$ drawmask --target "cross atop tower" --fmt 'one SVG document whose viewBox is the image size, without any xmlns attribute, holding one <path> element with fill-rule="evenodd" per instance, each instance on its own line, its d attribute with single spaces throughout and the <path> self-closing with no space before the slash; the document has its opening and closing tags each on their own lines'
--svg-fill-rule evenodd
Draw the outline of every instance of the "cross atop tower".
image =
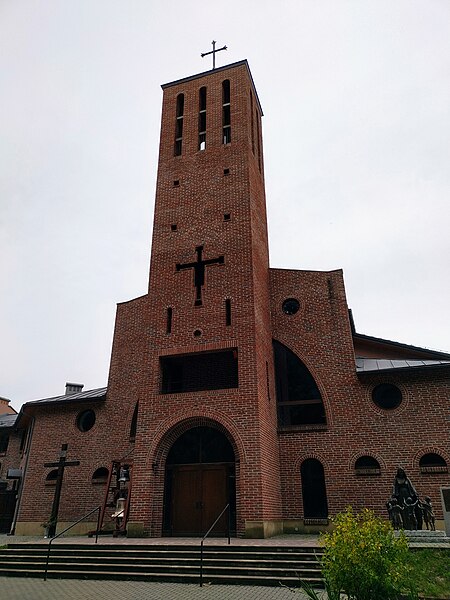
<svg viewBox="0 0 450 600">
<path fill-rule="evenodd" d="M 216 50 L 215 46 L 216 42 L 216 41 L 213 40 L 212 43 L 213 50 L 205 53 L 201 53 L 201 54 L 202 59 L 204 56 L 212 54 L 213 56 L 213 66 L 212 68 L 214 71 L 215 67 L 215 54 L 220 51 L 225 50 L 227 50 L 227 46 L 226 45 Z"/>
</svg>

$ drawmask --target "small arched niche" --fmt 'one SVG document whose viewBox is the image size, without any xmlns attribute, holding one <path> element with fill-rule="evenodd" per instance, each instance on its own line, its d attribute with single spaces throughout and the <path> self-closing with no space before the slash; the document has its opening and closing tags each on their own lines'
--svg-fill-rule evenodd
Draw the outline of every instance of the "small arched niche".
<svg viewBox="0 0 450 600">
<path fill-rule="evenodd" d="M 56 485 L 56 483 L 58 475 L 58 469 L 52 469 L 47 475 L 45 481 L 45 485 Z"/>
<path fill-rule="evenodd" d="M 365 455 L 358 458 L 355 463 L 355 474 L 360 476 L 375 475 L 381 475 L 381 470 L 379 462 L 373 457 L 369 455 Z"/>
<path fill-rule="evenodd" d="M 422 456 L 419 461 L 419 465 L 421 473 L 427 474 L 440 473 L 448 473 L 448 468 L 447 463 L 443 457 L 436 453 L 427 453 Z"/>
</svg>

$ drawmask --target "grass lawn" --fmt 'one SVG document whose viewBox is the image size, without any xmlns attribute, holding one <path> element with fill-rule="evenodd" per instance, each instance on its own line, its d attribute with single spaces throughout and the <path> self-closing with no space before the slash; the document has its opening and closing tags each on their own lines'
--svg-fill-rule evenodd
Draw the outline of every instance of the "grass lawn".
<svg viewBox="0 0 450 600">
<path fill-rule="evenodd" d="M 413 568 L 411 578 L 415 584 L 420 594 L 427 597 L 444 598 L 450 598 L 450 549 L 420 549 L 420 550 L 410 550 L 410 563 Z"/>
</svg>

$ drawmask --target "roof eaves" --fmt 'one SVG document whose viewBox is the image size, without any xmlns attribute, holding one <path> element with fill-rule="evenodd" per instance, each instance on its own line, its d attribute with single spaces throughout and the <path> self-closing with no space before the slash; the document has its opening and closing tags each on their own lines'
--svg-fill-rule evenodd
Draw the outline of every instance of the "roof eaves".
<svg viewBox="0 0 450 600">
<path fill-rule="evenodd" d="M 360 368 L 356 367 L 356 372 L 358 376 L 363 375 L 371 375 L 381 373 L 393 373 L 417 371 L 425 370 L 450 369 L 450 362 L 446 363 L 422 365 L 418 365 L 412 366 L 411 365 L 400 367 L 394 367 L 378 369 L 364 370 Z"/>
<path fill-rule="evenodd" d="M 247 59 L 242 60 L 219 67 L 205 71 L 201 72 L 197 74 L 176 80 L 160 85 L 163 90 L 167 88 L 197 79 L 204 77 L 213 73 L 215 73 L 244 65 L 246 66 L 252 85 L 258 106 L 262 116 L 263 116 L 263 112 L 262 108 L 250 69 Z"/>
<path fill-rule="evenodd" d="M 355 332 L 353 335 L 354 338 L 386 344 L 391 345 L 397 348 L 401 348 L 413 351 L 427 352 L 427 353 L 435 355 L 437 357 L 443 358 L 450 359 L 450 353 L 445 352 L 411 345 L 403 343 L 367 335 Z"/>
</svg>

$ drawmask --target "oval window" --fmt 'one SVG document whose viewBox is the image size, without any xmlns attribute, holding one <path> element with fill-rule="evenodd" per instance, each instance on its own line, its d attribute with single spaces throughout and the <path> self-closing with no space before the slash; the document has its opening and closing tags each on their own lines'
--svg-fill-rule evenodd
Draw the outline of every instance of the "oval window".
<svg viewBox="0 0 450 600">
<path fill-rule="evenodd" d="M 76 423 L 78 428 L 81 432 L 86 432 L 90 430 L 94 426 L 96 419 L 95 412 L 91 409 L 87 409 L 89 410 L 82 411 L 77 417 Z"/>
<path fill-rule="evenodd" d="M 300 307 L 300 304 L 298 300 L 294 298 L 289 298 L 284 301 L 282 305 L 282 309 L 285 314 L 289 315 L 293 315 L 297 313 Z"/>
<path fill-rule="evenodd" d="M 400 389 L 396 386 L 390 383 L 386 383 L 377 385 L 372 391 L 372 399 L 377 406 L 385 410 L 391 410 L 397 408 L 401 404 L 402 400 L 402 393 Z"/>
</svg>

